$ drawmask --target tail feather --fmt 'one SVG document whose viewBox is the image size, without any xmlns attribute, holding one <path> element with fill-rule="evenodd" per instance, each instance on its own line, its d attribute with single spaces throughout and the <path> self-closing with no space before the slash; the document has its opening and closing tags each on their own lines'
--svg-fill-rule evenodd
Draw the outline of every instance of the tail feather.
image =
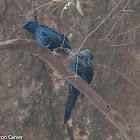
<svg viewBox="0 0 140 140">
<path fill-rule="evenodd" d="M 64 122 L 65 123 L 68 121 L 71 115 L 73 109 L 74 109 L 76 102 L 77 98 L 80 93 L 74 86 L 70 84 L 69 87 L 69 95 L 66 107 L 65 111 Z"/>
</svg>

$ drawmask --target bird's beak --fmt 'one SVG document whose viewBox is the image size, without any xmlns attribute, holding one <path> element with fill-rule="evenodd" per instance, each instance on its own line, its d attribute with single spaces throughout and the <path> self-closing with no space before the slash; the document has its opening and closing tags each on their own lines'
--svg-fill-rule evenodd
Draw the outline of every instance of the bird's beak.
<svg viewBox="0 0 140 140">
<path fill-rule="evenodd" d="M 19 32 L 22 28 L 23 30 L 23 25 L 19 30 Z"/>
</svg>

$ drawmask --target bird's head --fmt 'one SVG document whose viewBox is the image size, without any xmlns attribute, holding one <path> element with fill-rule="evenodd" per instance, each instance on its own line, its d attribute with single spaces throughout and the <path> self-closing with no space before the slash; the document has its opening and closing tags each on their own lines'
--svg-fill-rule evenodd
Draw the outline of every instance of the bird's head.
<svg viewBox="0 0 140 140">
<path fill-rule="evenodd" d="M 82 51 L 81 54 L 85 56 L 86 57 L 87 57 L 91 60 L 93 60 L 94 55 L 93 54 L 89 49 L 86 49 Z"/>
<path fill-rule="evenodd" d="M 28 21 L 18 30 L 25 29 L 32 34 L 34 34 L 34 33 L 36 29 L 39 25 L 36 23 L 32 21 Z"/>
</svg>

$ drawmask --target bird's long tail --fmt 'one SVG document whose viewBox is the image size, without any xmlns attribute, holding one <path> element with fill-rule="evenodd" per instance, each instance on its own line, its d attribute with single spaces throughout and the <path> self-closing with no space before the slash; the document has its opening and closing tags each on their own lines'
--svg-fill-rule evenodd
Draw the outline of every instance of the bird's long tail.
<svg viewBox="0 0 140 140">
<path fill-rule="evenodd" d="M 68 121 L 71 115 L 71 113 L 75 106 L 77 98 L 80 93 L 74 86 L 70 84 L 69 87 L 69 95 L 66 107 L 65 111 L 64 122 L 65 123 Z"/>
<path fill-rule="evenodd" d="M 71 46 L 71 47 L 70 51 L 74 54 L 77 54 L 78 52 L 78 50 Z"/>
<path fill-rule="evenodd" d="M 64 44 L 64 48 L 66 48 L 70 50 L 73 54 L 77 54 L 78 52 L 78 50 L 71 46 L 69 42 L 64 42 L 67 44 Z"/>
</svg>

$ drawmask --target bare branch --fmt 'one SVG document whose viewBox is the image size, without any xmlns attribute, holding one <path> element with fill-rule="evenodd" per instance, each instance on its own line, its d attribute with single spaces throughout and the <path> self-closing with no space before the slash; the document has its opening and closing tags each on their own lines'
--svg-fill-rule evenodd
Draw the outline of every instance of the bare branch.
<svg viewBox="0 0 140 140">
<path fill-rule="evenodd" d="M 80 50 L 88 38 L 101 26 L 109 17 L 115 10 L 120 4 L 123 0 L 121 0 L 112 10 L 102 22 L 91 32 L 88 34 L 80 46 L 78 50 L 79 52 Z"/>
<path fill-rule="evenodd" d="M 125 9 L 130 2 L 130 0 L 126 3 L 126 4 L 122 10 L 119 10 L 121 11 L 117 13 L 117 15 L 116 15 L 111 19 L 113 19 L 118 15 L 123 11 L 124 12 L 117 21 L 112 27 L 108 34 L 102 39 L 98 39 L 101 40 L 105 40 L 110 34 L 114 28 L 122 18 L 126 12 L 133 12 L 133 10 L 125 10 Z"/>
<path fill-rule="evenodd" d="M 136 38 L 136 30 L 140 25 L 139 23 L 135 28 L 132 29 L 122 33 L 118 34 L 115 38 L 119 37 L 118 36 L 126 34 L 133 31 L 133 35 L 134 37 L 132 38 L 134 39 L 129 42 L 121 44 L 114 44 L 109 46 L 119 46 L 128 45 L 134 42 Z"/>
<path fill-rule="evenodd" d="M 121 33 L 116 36 L 116 38 L 121 35 L 126 34 L 130 32 L 135 30 L 136 29 L 140 26 L 140 24 L 139 24 L 134 28 L 125 32 Z"/>
<path fill-rule="evenodd" d="M 109 104 L 107 104 L 107 102 L 101 98 L 101 96 L 92 89 L 83 79 L 78 76 L 76 77 L 78 78 L 66 78 L 68 77 L 76 75 L 67 67 L 55 56 L 52 53 L 52 52 L 40 45 L 33 41 L 29 40 L 11 40 L 11 41 L 0 43 L 0 50 L 4 50 L 19 51 L 21 50 L 34 55 L 37 56 L 44 61 L 54 70 L 66 80 L 70 83 L 88 98 L 101 112 L 105 115 L 107 119 L 115 125 L 124 135 L 128 140 L 139 140 L 140 138 L 134 131 L 129 124 L 127 124 L 124 120 L 117 112 L 113 110 Z"/>
<path fill-rule="evenodd" d="M 116 23 L 114 24 L 109 32 L 103 39 L 98 39 L 101 40 L 105 40 L 110 34 L 114 28 L 122 18 L 126 12 L 125 10 L 124 12 L 120 17 Z"/>
<path fill-rule="evenodd" d="M 127 7 L 131 0 L 128 0 L 128 1 L 122 10 L 119 11 L 121 12 L 116 13 L 118 14 L 113 17 L 114 19 L 115 17 L 115 16 L 119 15 L 122 11 L 126 12 L 125 11 L 133 12 L 133 10 L 125 10 L 126 6 Z"/>
<path fill-rule="evenodd" d="M 118 45 L 117 44 L 111 45 L 109 46 L 120 46 L 124 45 L 128 45 L 134 42 L 136 37 L 135 38 L 136 34 L 134 29 L 133 33 L 134 31 L 134 37 L 132 41 L 122 44 L 118 44 Z"/>
<path fill-rule="evenodd" d="M 99 28 L 100 28 L 100 27 L 109 17 L 115 10 L 120 4 L 123 0 L 121 0 L 112 10 L 102 22 L 91 32 L 88 34 L 78 49 L 78 52 L 75 54 L 74 54 L 68 58 L 63 61 L 66 61 L 70 59 L 79 53 L 80 50 L 88 38 Z M 124 13 L 113 27 L 107 36 L 108 36 L 116 25 L 121 19 L 123 15 L 124 15 L 126 11 L 124 11 Z M 130 1 L 130 0 L 129 1 L 124 7 L 122 10 L 124 10 Z"/>
<path fill-rule="evenodd" d="M 91 32 L 88 34 L 78 49 L 78 52 L 74 54 L 68 58 L 63 61 L 66 61 L 70 59 L 79 53 L 80 50 L 88 38 L 99 28 L 100 28 L 100 27 L 109 17 L 115 10 L 120 4 L 123 0 L 121 0 L 112 10 L 102 22 Z M 127 10 L 125 10 L 123 9 L 125 9 L 128 4 L 129 4 L 130 0 L 129 0 L 122 10 L 121 11 L 124 10 L 124 11 L 124 13 L 117 22 L 116 24 L 115 22 L 115 24 L 111 30 L 108 34 L 107 36 L 108 36 L 116 25 L 121 19 L 123 15 L 124 15 Z M 106 36 L 105 38 L 107 38 Z"/>
</svg>

